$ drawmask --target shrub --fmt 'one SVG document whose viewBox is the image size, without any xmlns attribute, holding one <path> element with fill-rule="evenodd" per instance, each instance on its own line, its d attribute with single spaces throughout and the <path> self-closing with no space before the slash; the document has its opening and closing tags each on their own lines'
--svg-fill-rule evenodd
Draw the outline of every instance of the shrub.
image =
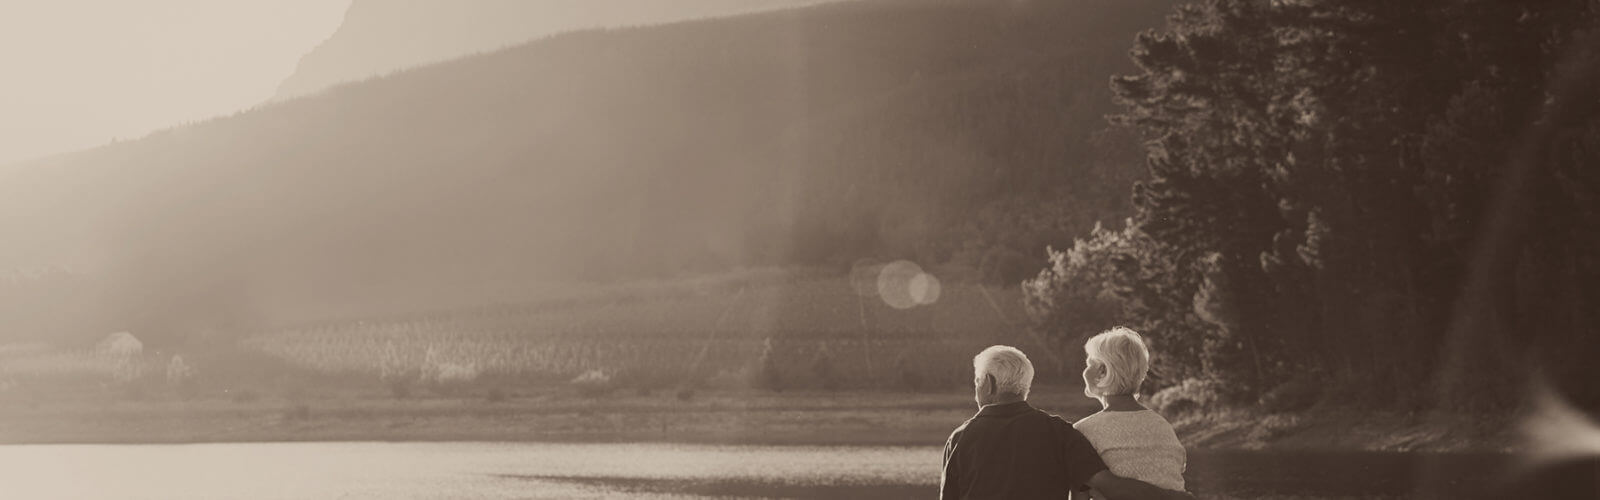
<svg viewBox="0 0 1600 500">
<path fill-rule="evenodd" d="M 1170 415 L 1185 413 L 1215 406 L 1221 402 L 1216 382 L 1193 378 L 1185 380 L 1179 384 L 1160 390 L 1150 397 L 1148 403 L 1151 408 L 1163 414 Z"/>
<path fill-rule="evenodd" d="M 176 387 L 187 382 L 193 377 L 194 371 L 183 359 L 181 355 L 174 355 L 171 357 L 166 369 L 166 380 L 169 385 Z"/>
<path fill-rule="evenodd" d="M 1247 435 L 1250 445 L 1258 447 L 1263 446 L 1296 430 L 1302 426 L 1301 419 L 1296 416 L 1274 415 L 1269 415 L 1256 423 L 1251 429 Z"/>
<path fill-rule="evenodd" d="M 586 397 L 598 397 L 610 393 L 615 387 L 612 376 L 599 369 L 593 369 L 583 373 L 571 380 L 569 384 L 576 389 L 579 395 Z"/>
<path fill-rule="evenodd" d="M 430 346 L 426 351 L 422 365 L 417 369 L 419 381 L 427 385 L 436 394 L 447 396 L 453 396 L 463 393 L 469 384 L 477 379 L 481 373 L 477 363 L 467 362 L 463 363 L 439 361 L 434 347 Z"/>
<path fill-rule="evenodd" d="M 1088 237 L 1077 239 L 1069 250 L 1047 249 L 1049 266 L 1022 284 L 1023 300 L 1033 326 L 1053 340 L 1078 349 L 1085 338 L 1114 325 L 1123 324 L 1145 334 L 1152 350 L 1152 382 L 1203 376 L 1203 369 L 1213 358 L 1201 351 L 1207 340 L 1217 338 L 1219 327 L 1203 320 L 1193 310 L 1197 274 L 1175 257 L 1177 250 L 1151 237 L 1131 222 L 1118 231 L 1097 224 Z M 1203 304 L 1222 314 L 1220 295 L 1212 294 Z"/>
</svg>

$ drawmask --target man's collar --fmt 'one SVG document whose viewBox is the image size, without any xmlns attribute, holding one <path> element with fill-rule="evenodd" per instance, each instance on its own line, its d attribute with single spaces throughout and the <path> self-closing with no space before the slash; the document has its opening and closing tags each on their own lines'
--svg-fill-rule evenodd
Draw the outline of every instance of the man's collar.
<svg viewBox="0 0 1600 500">
<path fill-rule="evenodd" d="M 980 410 L 975 417 L 1004 417 L 1013 416 L 1033 409 L 1025 400 L 1006 403 L 998 403 L 980 406 Z"/>
</svg>

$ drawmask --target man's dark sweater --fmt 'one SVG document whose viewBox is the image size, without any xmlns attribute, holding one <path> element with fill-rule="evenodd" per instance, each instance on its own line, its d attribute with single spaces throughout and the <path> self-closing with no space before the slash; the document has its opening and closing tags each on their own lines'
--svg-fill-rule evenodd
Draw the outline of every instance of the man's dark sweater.
<svg viewBox="0 0 1600 500">
<path fill-rule="evenodd" d="M 940 495 L 942 499 L 1027 499 L 1040 498 L 1065 499 L 1071 490 L 1086 489 L 1088 479 L 1107 468 L 1090 442 L 1065 420 L 1032 407 L 1024 402 L 988 405 L 954 431 L 947 442 L 944 453 L 944 468 Z"/>
</svg>

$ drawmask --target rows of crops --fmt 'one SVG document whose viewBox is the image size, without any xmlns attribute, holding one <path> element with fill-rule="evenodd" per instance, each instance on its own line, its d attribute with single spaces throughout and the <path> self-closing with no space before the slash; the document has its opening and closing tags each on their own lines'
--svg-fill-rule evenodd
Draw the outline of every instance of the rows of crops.
<svg viewBox="0 0 1600 500">
<path fill-rule="evenodd" d="M 470 378 L 486 374 L 564 378 L 595 370 L 623 375 L 706 377 L 728 372 L 750 371 L 757 363 L 796 379 L 824 370 L 847 385 L 873 385 L 872 380 L 912 373 L 931 380 L 964 379 L 971 355 L 986 345 L 1001 343 L 1027 344 L 1032 339 L 1015 326 L 1022 318 L 1016 292 L 968 285 L 949 285 L 937 303 L 905 310 L 890 307 L 873 297 L 861 297 L 845 278 L 812 276 L 793 279 L 724 284 L 711 288 L 687 288 L 674 293 L 594 299 L 552 307 L 548 303 L 505 306 L 410 317 L 327 323 L 258 333 L 245 340 L 247 346 L 318 372 L 383 376 L 401 373 Z"/>
<path fill-rule="evenodd" d="M 0 344 L 0 379 L 7 379 L 11 377 L 47 377 L 84 374 L 109 376 L 117 366 L 116 360 L 100 355 L 88 348 L 74 349 L 64 349 L 41 343 L 29 344 Z"/>
</svg>

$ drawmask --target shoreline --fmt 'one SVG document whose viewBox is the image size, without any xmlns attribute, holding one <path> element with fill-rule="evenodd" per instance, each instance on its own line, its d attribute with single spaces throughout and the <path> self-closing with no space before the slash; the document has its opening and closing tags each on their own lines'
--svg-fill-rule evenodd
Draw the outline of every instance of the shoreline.
<svg viewBox="0 0 1600 500">
<path fill-rule="evenodd" d="M 476 398 L 355 399 L 351 398 L 175 401 L 88 401 L 0 405 L 0 444 L 168 444 L 367 441 L 374 442 L 439 442 L 443 441 L 589 443 L 631 442 L 724 445 L 819 446 L 941 446 L 950 431 L 976 411 L 965 394 L 838 392 L 775 393 L 750 391 L 713 391 L 685 401 L 666 394 L 581 397 L 554 389 L 499 401 Z M 1334 410 L 1267 415 L 1227 409 L 1167 417 L 1190 451 L 1382 451 L 1420 453 L 1507 452 L 1514 450 L 1510 419 L 1462 415 Z M 1069 419 L 1081 418 L 1096 410 L 1091 401 L 1051 393 L 1034 398 L 1036 406 Z"/>
</svg>

